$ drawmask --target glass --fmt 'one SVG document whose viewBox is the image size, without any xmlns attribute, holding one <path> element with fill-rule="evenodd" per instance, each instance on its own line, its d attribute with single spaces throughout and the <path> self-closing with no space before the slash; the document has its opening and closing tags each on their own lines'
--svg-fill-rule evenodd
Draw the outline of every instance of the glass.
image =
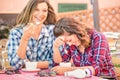
<svg viewBox="0 0 120 80">
<path fill-rule="evenodd" d="M 116 50 L 116 51 L 120 51 L 120 38 L 118 38 L 115 44 Z"/>
<path fill-rule="evenodd" d="M 2 70 L 2 56 L 0 52 L 0 70 Z"/>
<path fill-rule="evenodd" d="M 8 56 L 7 52 L 9 51 L 5 50 L 4 51 L 3 50 L 1 54 L 2 56 L 2 62 L 1 60 L 2 64 L 2 70 L 6 70 L 7 68 L 11 68 L 11 67 L 8 60 Z"/>
</svg>

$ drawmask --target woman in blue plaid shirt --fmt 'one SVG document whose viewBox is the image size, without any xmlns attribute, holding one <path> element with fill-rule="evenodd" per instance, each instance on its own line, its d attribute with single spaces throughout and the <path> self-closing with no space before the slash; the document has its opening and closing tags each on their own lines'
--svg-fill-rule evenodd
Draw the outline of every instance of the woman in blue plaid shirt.
<svg viewBox="0 0 120 80">
<path fill-rule="evenodd" d="M 55 38 L 53 32 L 54 25 L 56 21 L 55 15 L 54 11 L 52 7 L 47 0 L 30 0 L 21 13 L 18 15 L 17 20 L 17 27 L 16 27 L 10 31 L 8 45 L 8 58 L 10 62 L 10 64 L 13 68 L 18 69 L 22 68 L 24 66 L 25 62 L 24 62 L 26 59 L 33 62 L 36 62 L 37 66 L 37 68 L 48 68 L 53 66 L 53 62 L 52 57 L 53 52 L 52 45 Z"/>
</svg>

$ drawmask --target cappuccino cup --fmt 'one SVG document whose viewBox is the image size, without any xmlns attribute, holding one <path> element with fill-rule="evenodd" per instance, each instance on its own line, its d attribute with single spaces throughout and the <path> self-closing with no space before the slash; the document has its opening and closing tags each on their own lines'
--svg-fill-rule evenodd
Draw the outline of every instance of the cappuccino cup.
<svg viewBox="0 0 120 80">
<path fill-rule="evenodd" d="M 25 66 L 26 70 L 33 70 L 37 69 L 37 62 L 25 62 Z"/>
</svg>

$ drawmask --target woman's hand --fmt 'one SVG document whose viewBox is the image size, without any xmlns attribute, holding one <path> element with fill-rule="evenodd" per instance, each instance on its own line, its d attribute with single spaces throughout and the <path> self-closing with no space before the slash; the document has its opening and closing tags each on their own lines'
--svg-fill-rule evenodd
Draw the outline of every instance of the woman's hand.
<svg viewBox="0 0 120 80">
<path fill-rule="evenodd" d="M 58 63 L 62 61 L 62 58 L 60 53 L 58 47 L 65 44 L 64 39 L 64 37 L 60 37 L 56 38 L 56 39 L 53 44 L 53 50 L 54 54 L 53 55 L 53 59 L 55 63 Z"/>
<path fill-rule="evenodd" d="M 54 42 L 53 46 L 58 48 L 60 46 L 65 44 L 65 38 L 61 36 L 60 36 L 57 38 L 56 39 Z"/>
<path fill-rule="evenodd" d="M 24 29 L 24 32 L 22 38 L 26 40 L 28 40 L 32 37 L 34 36 L 35 29 L 35 25 L 33 23 L 29 23 Z"/>
<path fill-rule="evenodd" d="M 51 70 L 57 73 L 58 74 L 63 75 L 65 71 L 66 72 L 70 70 L 68 69 L 72 68 L 70 67 L 58 66 L 56 66 L 51 69 Z"/>
</svg>

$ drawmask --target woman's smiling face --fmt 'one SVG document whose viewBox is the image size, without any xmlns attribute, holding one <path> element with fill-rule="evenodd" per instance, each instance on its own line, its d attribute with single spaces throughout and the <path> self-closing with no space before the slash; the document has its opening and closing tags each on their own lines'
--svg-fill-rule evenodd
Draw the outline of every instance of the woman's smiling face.
<svg viewBox="0 0 120 80">
<path fill-rule="evenodd" d="M 48 13 L 48 7 L 47 3 L 43 2 L 44 3 L 39 3 L 36 8 L 34 12 L 33 11 L 32 20 L 35 24 L 37 22 L 44 23 L 47 17 Z"/>
<path fill-rule="evenodd" d="M 70 45 L 74 45 L 79 46 L 81 43 L 76 34 L 71 34 L 67 32 L 64 32 L 64 34 L 60 36 L 64 37 L 65 44 L 66 43 Z"/>
</svg>

